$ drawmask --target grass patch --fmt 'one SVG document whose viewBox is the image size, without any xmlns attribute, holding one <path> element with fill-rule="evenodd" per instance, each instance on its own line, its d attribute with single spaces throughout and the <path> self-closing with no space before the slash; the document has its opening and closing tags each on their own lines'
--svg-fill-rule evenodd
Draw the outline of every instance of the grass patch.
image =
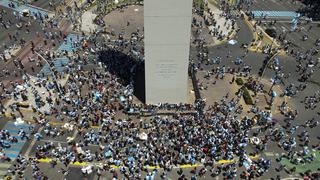
<svg viewBox="0 0 320 180">
<path fill-rule="evenodd" d="M 243 85 L 241 89 L 243 90 L 243 96 L 244 100 L 247 105 L 252 105 L 253 104 L 253 100 L 250 94 L 248 89 L 244 86 Z"/>
<path fill-rule="evenodd" d="M 289 161 L 291 160 L 285 159 L 281 160 L 281 164 L 286 165 L 287 169 L 295 167 L 296 168 L 295 173 L 304 173 L 309 170 L 311 170 L 311 172 L 316 172 L 319 167 L 320 163 L 320 151 L 313 152 L 311 151 L 310 153 L 314 154 L 315 158 L 315 160 L 311 162 L 308 162 L 300 164 L 296 164 L 292 162 Z M 311 155 L 306 155 L 309 156 Z"/>
<path fill-rule="evenodd" d="M 244 84 L 244 80 L 241 78 L 236 78 L 235 82 L 236 82 L 237 85 L 243 85 Z"/>
</svg>

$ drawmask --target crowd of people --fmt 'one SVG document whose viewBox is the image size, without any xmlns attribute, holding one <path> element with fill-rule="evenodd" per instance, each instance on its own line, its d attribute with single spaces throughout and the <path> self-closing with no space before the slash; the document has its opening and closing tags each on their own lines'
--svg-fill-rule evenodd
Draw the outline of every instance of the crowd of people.
<svg viewBox="0 0 320 180">
<path fill-rule="evenodd" d="M 273 161 L 259 154 L 267 151 L 271 146 L 278 145 L 285 154 L 277 158 L 278 163 L 285 158 L 296 164 L 310 163 L 316 159 L 310 150 L 320 149 L 320 144 L 311 142 L 309 132 L 319 126 L 319 115 L 301 124 L 297 124 L 298 112 L 287 108 L 287 102 L 283 102 L 278 108 L 283 112 L 286 124 L 282 127 L 274 117 L 272 111 L 259 108 L 255 102 L 248 112 L 243 111 L 243 106 L 240 102 L 243 93 L 241 90 L 234 98 L 228 93 L 218 101 L 208 105 L 205 98 L 198 99 L 192 104 L 166 104 L 148 105 L 136 103 L 134 99 L 134 76 L 139 65 L 143 64 L 143 30 L 138 29 L 126 40 L 122 34 L 116 34 L 106 41 L 98 42 L 99 38 L 105 39 L 105 35 L 95 34 L 88 38 L 84 38 L 90 45 L 76 50 L 72 54 L 65 52 L 56 53 L 48 49 L 33 49 L 51 62 L 55 57 L 66 56 L 70 61 L 65 71 L 69 79 L 64 85 L 60 82 L 66 76 L 55 73 L 57 77 L 53 82 L 39 74 L 36 78 L 26 74 L 21 82 L 10 83 L 10 87 L 1 85 L 2 90 L 6 93 L 0 106 L 3 113 L 9 110 L 14 120 L 23 116 L 22 108 L 14 104 L 6 108 L 4 101 L 8 99 L 23 100 L 34 99 L 36 106 L 32 107 L 33 113 L 32 120 L 39 129 L 32 127 L 30 133 L 20 130 L 17 138 L 4 129 L 0 131 L 0 159 L 4 162 L 12 160 L 5 154 L 5 149 L 24 139 L 35 139 L 38 143 L 34 153 L 28 157 L 20 155 L 14 160 L 14 165 L 8 170 L 9 174 L 24 178 L 24 171 L 30 166 L 34 179 L 48 179 L 38 160 L 49 158 L 51 167 L 66 178 L 70 172 L 68 168 L 72 162 L 88 162 L 88 166 L 81 168 L 85 176 L 94 171 L 99 177 L 109 173 L 115 179 L 122 177 L 129 179 L 154 179 L 158 172 L 162 179 L 166 179 L 174 169 L 178 168 L 176 176 L 182 180 L 187 179 L 186 171 L 190 171 L 192 180 L 206 176 L 214 177 L 221 176 L 227 179 L 241 178 L 252 179 L 260 177 L 271 171 Z M 254 94 L 267 92 L 263 85 L 251 75 L 252 66 L 244 64 L 231 67 L 208 61 L 208 53 L 203 43 L 194 42 L 198 45 L 198 59 L 191 63 L 190 67 L 197 71 L 201 70 L 204 65 L 213 65 L 212 70 L 207 72 L 206 77 L 213 83 L 224 78 L 227 74 L 247 76 L 249 80 L 246 85 Z M 293 51 L 292 54 L 298 62 L 297 72 L 302 71 L 298 86 L 291 84 L 285 88 L 283 95 L 291 97 L 306 89 L 306 83 L 318 66 L 314 59 L 312 51 L 304 52 Z M 279 62 L 275 62 L 273 84 L 285 83 L 286 77 Z M 318 90 L 314 95 L 307 96 L 303 102 L 307 109 L 316 109 L 320 94 Z M 62 43 L 68 39 L 60 32 L 50 33 L 44 32 L 44 38 L 49 39 L 58 39 Z M 275 169 L 279 172 L 284 171 L 294 174 L 295 168 L 288 168 L 280 163 Z M 66 143 L 41 141 L 45 138 L 66 138 Z M 185 164 L 198 165 L 201 167 L 186 170 L 178 167 Z M 31 89 L 30 96 L 26 96 L 28 90 L 20 90 L 19 85 Z M 306 171 L 303 176 L 312 179 L 311 171 Z M 73 45 L 79 47 L 82 43 L 78 38 Z M 302 153 L 297 152 L 299 142 L 303 149 Z M 139 112 L 151 112 L 150 118 Z M 37 79 L 33 86 L 30 82 L 30 78 Z M 88 54 L 95 55 L 93 59 L 87 58 Z M 231 53 L 226 53 L 226 59 L 230 59 Z M 231 163 L 219 164 L 222 160 L 228 161 Z M 42 90 L 50 96 L 44 98 Z M 62 168 L 56 168 L 57 164 L 64 164 Z M 49 109 L 41 110 L 46 103 Z M 16 68 L 24 69 L 18 62 Z M 215 59 L 221 61 L 225 57 L 220 57 Z M 160 112 L 170 112 L 161 116 Z M 63 125 L 53 125 L 52 121 Z M 281 179 L 279 174 L 273 179 Z M 186 115 L 179 112 L 191 112 Z M 152 171 L 151 166 L 158 167 Z M 90 164 L 101 164 L 96 167 Z M 198 82 L 197 86 L 204 86 Z"/>
</svg>

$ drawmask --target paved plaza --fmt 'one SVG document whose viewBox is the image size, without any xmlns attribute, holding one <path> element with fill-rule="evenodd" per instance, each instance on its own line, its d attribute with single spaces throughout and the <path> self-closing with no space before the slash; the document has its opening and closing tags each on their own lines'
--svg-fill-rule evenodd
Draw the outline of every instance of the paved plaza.
<svg viewBox="0 0 320 180">
<path fill-rule="evenodd" d="M 316 17 L 309 17 L 305 11 L 312 7 L 297 0 L 247 0 L 243 1 L 229 0 L 194 0 L 192 13 L 188 81 L 188 103 L 172 104 L 165 103 L 145 104 L 145 83 L 144 8 L 142 0 L 99 1 L 69 0 L 0 0 L 0 7 L 0 159 L 0 179 L 100 180 L 141 179 L 151 180 L 166 179 L 190 180 L 213 179 L 303 179 L 307 180 L 320 179 L 320 136 L 319 132 L 320 114 L 320 33 L 320 23 Z M 170 92 L 176 95 L 180 92 Z"/>
</svg>

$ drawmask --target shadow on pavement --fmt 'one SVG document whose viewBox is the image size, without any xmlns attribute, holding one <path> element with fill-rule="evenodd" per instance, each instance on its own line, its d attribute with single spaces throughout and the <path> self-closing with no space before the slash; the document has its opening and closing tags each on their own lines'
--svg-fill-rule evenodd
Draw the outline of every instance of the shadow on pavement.
<svg viewBox="0 0 320 180">
<path fill-rule="evenodd" d="M 144 62 L 140 61 L 139 61 L 135 58 L 124 53 L 123 52 L 112 49 L 107 49 L 102 51 L 101 52 L 100 50 L 98 59 L 101 62 L 106 66 L 106 70 L 120 79 L 120 83 L 124 86 L 126 86 L 130 85 L 130 82 L 133 82 L 134 92 L 134 94 L 140 101 L 145 102 L 145 75 Z"/>
</svg>

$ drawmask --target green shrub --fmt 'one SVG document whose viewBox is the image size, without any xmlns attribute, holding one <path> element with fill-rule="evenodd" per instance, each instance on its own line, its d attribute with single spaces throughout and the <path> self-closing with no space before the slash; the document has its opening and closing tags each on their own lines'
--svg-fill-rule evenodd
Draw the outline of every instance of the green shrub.
<svg viewBox="0 0 320 180">
<path fill-rule="evenodd" d="M 30 105 L 27 103 L 17 102 L 16 105 L 21 108 L 29 108 Z"/>
<path fill-rule="evenodd" d="M 235 80 L 237 85 L 243 85 L 244 83 L 243 79 L 241 78 L 236 78 L 236 80 Z"/>
<path fill-rule="evenodd" d="M 253 100 L 247 88 L 243 86 L 241 89 L 243 90 L 243 96 L 244 100 L 247 105 L 252 105 L 253 104 Z"/>
</svg>

